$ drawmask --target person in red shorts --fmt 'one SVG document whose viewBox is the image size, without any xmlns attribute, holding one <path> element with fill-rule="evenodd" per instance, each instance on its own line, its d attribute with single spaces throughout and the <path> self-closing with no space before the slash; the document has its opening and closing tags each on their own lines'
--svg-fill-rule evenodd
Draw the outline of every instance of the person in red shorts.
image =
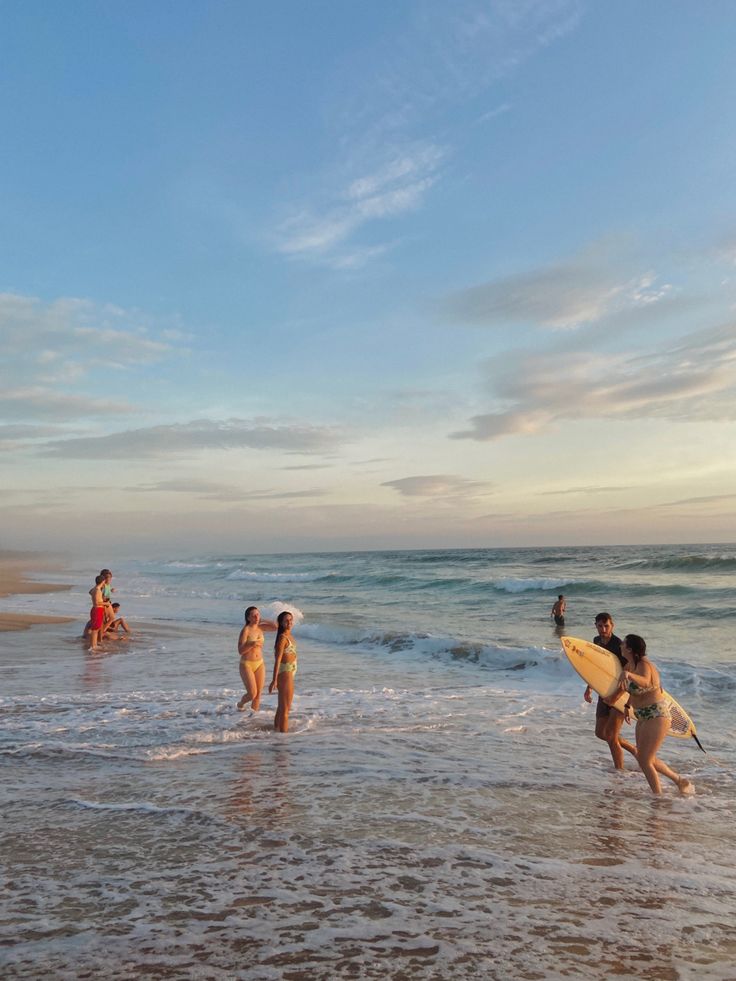
<svg viewBox="0 0 736 981">
<path fill-rule="evenodd" d="M 99 650 L 99 643 L 103 626 L 105 606 L 102 585 L 105 581 L 105 576 L 98 575 L 95 580 L 95 584 L 89 592 L 92 599 L 92 607 L 90 611 L 90 632 L 91 642 L 90 651 L 95 651 Z"/>
</svg>

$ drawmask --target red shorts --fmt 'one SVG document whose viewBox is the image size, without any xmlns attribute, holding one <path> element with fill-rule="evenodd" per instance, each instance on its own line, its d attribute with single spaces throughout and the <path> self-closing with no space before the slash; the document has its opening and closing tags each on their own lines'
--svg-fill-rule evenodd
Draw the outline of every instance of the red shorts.
<svg viewBox="0 0 736 981">
<path fill-rule="evenodd" d="M 103 625 L 104 611 L 104 607 L 93 607 L 90 611 L 91 630 L 97 630 L 101 629 Z"/>
</svg>

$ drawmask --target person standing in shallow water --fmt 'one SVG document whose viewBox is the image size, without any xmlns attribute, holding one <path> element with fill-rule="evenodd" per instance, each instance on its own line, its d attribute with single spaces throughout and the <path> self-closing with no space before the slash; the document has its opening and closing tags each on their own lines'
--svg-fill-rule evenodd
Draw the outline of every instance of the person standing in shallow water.
<svg viewBox="0 0 736 981">
<path fill-rule="evenodd" d="M 638 748 L 620 736 L 625 717 L 623 713 L 614 708 L 599 695 L 596 710 L 596 719 L 595 734 L 600 740 L 607 741 L 616 770 L 622 771 L 624 767 L 624 749 L 638 759 Z M 613 632 L 614 623 L 610 614 L 602 611 L 595 617 L 595 623 L 598 633 L 593 639 L 593 643 L 613 653 L 625 670 L 627 661 L 622 649 L 623 642 Z M 654 757 L 653 762 L 654 769 L 671 779 L 680 788 L 680 778 L 667 766 Z M 587 686 L 583 696 L 588 703 L 592 702 L 592 688 Z"/>
<path fill-rule="evenodd" d="M 686 778 L 682 777 L 656 757 L 656 753 L 670 730 L 670 707 L 662 689 L 658 670 L 646 656 L 646 644 L 641 636 L 630 634 L 625 637 L 621 648 L 625 663 L 621 681 L 621 691 L 629 692 L 630 699 L 625 708 L 625 715 L 628 722 L 632 709 L 636 720 L 637 761 L 654 795 L 661 795 L 660 772 L 672 780 L 683 794 L 693 793 L 693 784 Z"/>
<path fill-rule="evenodd" d="M 274 720 L 274 729 L 279 732 L 288 733 L 289 714 L 293 699 L 294 691 L 294 681 L 297 668 L 297 651 L 291 633 L 293 622 L 293 616 L 289 611 L 284 611 L 277 617 L 278 631 L 274 647 L 275 662 L 272 681 L 269 686 L 269 694 L 273 693 L 274 689 L 278 687 L 278 705 Z"/>
<path fill-rule="evenodd" d="M 245 688 L 245 694 L 237 704 L 238 710 L 243 711 L 249 701 L 254 712 L 258 710 L 262 691 L 265 681 L 265 668 L 263 658 L 264 631 L 277 631 L 277 623 L 267 620 L 261 620 L 260 612 L 256 606 L 250 606 L 244 612 L 245 623 L 240 632 L 238 640 L 239 666 L 240 675 Z"/>
<path fill-rule="evenodd" d="M 599 695 L 596 708 L 595 736 L 608 743 L 615 769 L 624 770 L 624 748 L 636 757 L 636 749 L 630 742 L 619 739 L 624 720 L 624 714 L 610 705 Z M 602 612 L 596 615 L 595 625 L 598 632 L 592 642 L 615 655 L 623 667 L 625 663 L 621 650 L 621 640 L 613 633 L 614 623 L 609 612 Z M 583 697 L 588 703 L 592 703 L 592 688 L 587 686 Z"/>
<path fill-rule="evenodd" d="M 565 620 L 566 602 L 563 594 L 559 594 L 558 599 L 553 606 L 551 612 L 550 616 L 554 618 L 557 627 L 565 627 Z"/>
</svg>

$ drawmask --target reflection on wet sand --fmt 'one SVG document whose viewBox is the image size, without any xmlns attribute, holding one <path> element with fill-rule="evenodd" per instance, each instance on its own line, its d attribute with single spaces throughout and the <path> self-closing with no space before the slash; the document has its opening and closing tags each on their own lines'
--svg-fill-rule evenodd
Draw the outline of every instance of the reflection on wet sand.
<svg viewBox="0 0 736 981">
<path fill-rule="evenodd" d="M 225 813 L 230 818 L 245 818 L 250 826 L 260 834 L 266 834 L 270 831 L 282 831 L 289 823 L 293 810 L 293 790 L 290 779 L 291 763 L 289 747 L 283 737 L 276 734 L 268 727 L 269 737 L 263 739 L 265 726 L 259 727 L 258 738 L 251 749 L 245 747 L 242 755 L 233 759 L 229 777 L 231 790 L 227 799 Z"/>
</svg>

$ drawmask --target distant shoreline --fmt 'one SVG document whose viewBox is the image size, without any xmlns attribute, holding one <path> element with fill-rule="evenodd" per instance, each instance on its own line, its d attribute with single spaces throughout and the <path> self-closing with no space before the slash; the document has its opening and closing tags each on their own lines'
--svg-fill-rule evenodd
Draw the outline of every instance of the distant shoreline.
<svg viewBox="0 0 736 981">
<path fill-rule="evenodd" d="M 70 585 L 41 582 L 26 578 L 29 573 L 50 570 L 54 564 L 45 556 L 2 551 L 0 555 L 0 598 L 21 594 L 41 594 L 71 590 Z M 71 622 L 73 618 L 38 614 L 0 612 L 0 632 L 26 630 L 37 624 L 55 624 Z"/>
</svg>

